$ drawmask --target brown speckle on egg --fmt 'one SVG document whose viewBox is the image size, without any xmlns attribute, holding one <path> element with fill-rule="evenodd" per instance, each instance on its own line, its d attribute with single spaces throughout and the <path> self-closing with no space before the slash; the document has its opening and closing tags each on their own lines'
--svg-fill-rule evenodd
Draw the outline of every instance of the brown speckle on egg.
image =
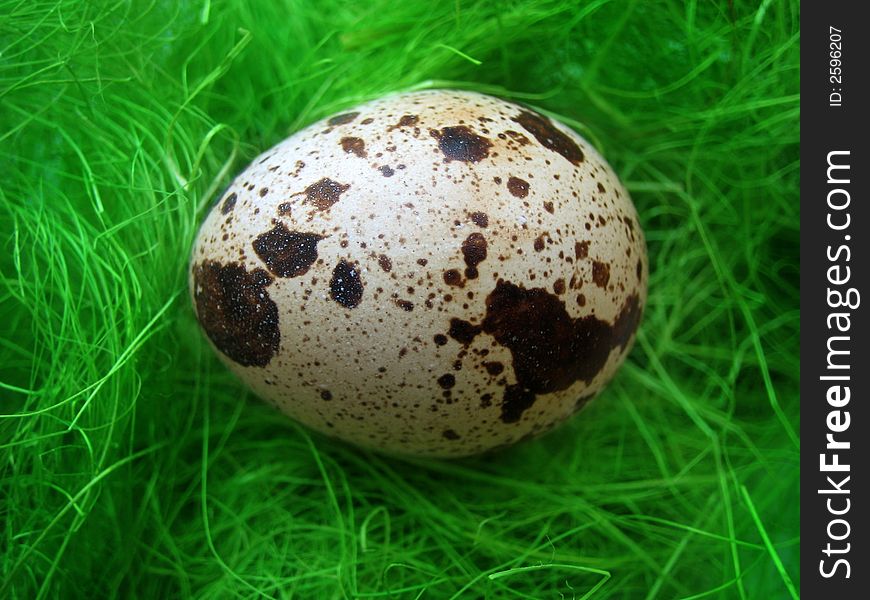
<svg viewBox="0 0 870 600">
<path fill-rule="evenodd" d="M 470 214 L 470 218 L 472 222 L 482 228 L 487 228 L 489 224 L 488 214 L 478 211 L 476 211 Z"/>
<path fill-rule="evenodd" d="M 506 185 L 512 195 L 518 198 L 524 198 L 528 196 L 530 187 L 528 182 L 518 177 L 510 176 Z"/>
<path fill-rule="evenodd" d="M 534 136 L 539 143 L 546 148 L 561 155 L 573 164 L 578 166 L 584 159 L 584 154 L 575 140 L 559 129 L 545 116 L 527 111 L 522 111 L 513 119 Z"/>
<path fill-rule="evenodd" d="M 356 268 L 351 264 L 342 258 L 335 267 L 329 284 L 330 296 L 337 303 L 346 308 L 354 308 L 358 306 L 362 299 L 364 287 L 361 280 L 360 275 Z"/>
<path fill-rule="evenodd" d="M 412 127 L 418 123 L 419 119 L 419 115 L 403 115 L 396 124 L 389 127 L 388 131 L 399 128 Z"/>
<path fill-rule="evenodd" d="M 325 177 L 307 187 L 304 192 L 307 203 L 313 205 L 317 210 L 324 211 L 330 208 L 339 201 L 341 195 L 349 189 L 350 185 L 339 183 L 327 177 Z"/>
<path fill-rule="evenodd" d="M 390 272 L 392 269 L 392 263 L 391 259 L 387 256 L 382 253 L 378 258 L 378 262 L 380 267 L 386 272 Z"/>
<path fill-rule="evenodd" d="M 443 375 L 439 377 L 437 381 L 439 386 L 445 389 L 450 389 L 454 387 L 456 383 L 456 377 L 452 374 L 448 373 Z"/>
<path fill-rule="evenodd" d="M 592 270 L 592 280 L 599 288 L 606 288 L 610 279 L 610 268 L 609 264 L 597 261 L 593 261 Z"/>
<path fill-rule="evenodd" d="M 263 269 L 256 269 L 250 272 L 236 262 L 222 265 L 212 260 L 206 260 L 193 267 L 193 293 L 198 320 L 209 338 L 222 353 L 239 365 L 253 367 L 266 367 L 278 350 L 280 341 L 277 306 L 265 288 L 272 283 L 272 279 Z"/>
<path fill-rule="evenodd" d="M 492 144 L 487 138 L 477 135 L 466 124 L 457 126 L 445 127 L 439 130 L 431 129 L 430 134 L 438 140 L 438 145 L 444 156 L 445 161 L 479 162 L 488 156 Z"/>
<path fill-rule="evenodd" d="M 361 158 L 367 158 L 367 153 L 365 147 L 365 142 L 362 138 L 350 136 L 348 137 L 343 137 L 340 141 L 342 148 L 345 153 L 353 154 Z"/>
<path fill-rule="evenodd" d="M 283 223 L 279 223 L 270 230 L 257 236 L 253 241 L 252 245 L 257 255 L 272 273 L 279 277 L 297 277 L 305 274 L 317 258 L 317 246 L 324 236 L 313 233 L 290 231 Z"/>
<path fill-rule="evenodd" d="M 237 194 L 234 192 L 228 195 L 224 200 L 221 206 L 221 214 L 225 215 L 231 212 L 235 205 L 237 198 Z"/>
<path fill-rule="evenodd" d="M 359 114 L 357 111 L 348 113 L 337 115 L 328 119 L 327 123 L 331 126 L 343 125 L 352 122 Z"/>
<path fill-rule="evenodd" d="M 462 253 L 466 264 L 465 275 L 468 279 L 473 279 L 477 278 L 478 274 L 477 266 L 487 257 L 487 242 L 484 236 L 477 232 L 473 232 L 462 242 Z"/>
<path fill-rule="evenodd" d="M 443 278 L 445 283 L 450 286 L 454 286 L 463 287 L 465 283 L 460 272 L 456 269 L 449 269 L 443 273 Z"/>
</svg>

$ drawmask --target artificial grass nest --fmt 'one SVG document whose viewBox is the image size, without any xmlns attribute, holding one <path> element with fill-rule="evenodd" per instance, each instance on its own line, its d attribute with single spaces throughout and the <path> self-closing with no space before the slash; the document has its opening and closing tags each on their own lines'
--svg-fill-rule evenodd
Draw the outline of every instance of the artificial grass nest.
<svg viewBox="0 0 870 600">
<path fill-rule="evenodd" d="M 92 2 L 0 2 L 0 460 L 0 597 L 291 598 L 796 598 L 798 555 L 798 262 L 799 10 L 797 2 L 567 2 L 563 0 L 468 1 Z M 652 267 L 649 303 L 634 352 L 609 388 L 583 413 L 555 433 L 500 454 L 452 462 L 389 459 L 313 435 L 252 398 L 219 363 L 198 330 L 185 289 L 188 252 L 203 211 L 251 157 L 317 118 L 393 90 L 458 86 L 521 100 L 558 115 L 597 144 L 631 191 L 647 236 Z"/>
</svg>

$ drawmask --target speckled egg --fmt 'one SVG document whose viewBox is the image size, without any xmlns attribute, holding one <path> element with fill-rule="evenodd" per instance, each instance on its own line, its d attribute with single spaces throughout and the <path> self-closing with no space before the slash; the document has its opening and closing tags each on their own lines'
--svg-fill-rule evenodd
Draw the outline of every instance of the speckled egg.
<svg viewBox="0 0 870 600">
<path fill-rule="evenodd" d="M 200 325 L 223 361 L 262 398 L 311 428 L 360 445 L 391 453 L 446 457 L 470 455 L 510 444 L 545 432 L 583 407 L 613 376 L 631 348 L 646 299 L 648 272 L 645 244 L 637 214 L 624 187 L 598 152 L 574 131 L 529 108 L 474 92 L 436 90 L 393 95 L 362 105 L 305 128 L 256 158 L 234 181 L 209 212 L 195 242 L 190 269 L 190 291 Z"/>
</svg>

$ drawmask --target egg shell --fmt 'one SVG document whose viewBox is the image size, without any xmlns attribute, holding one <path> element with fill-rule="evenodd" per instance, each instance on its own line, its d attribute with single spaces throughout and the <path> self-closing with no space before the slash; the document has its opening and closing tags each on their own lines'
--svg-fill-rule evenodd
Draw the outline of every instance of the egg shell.
<svg viewBox="0 0 870 600">
<path fill-rule="evenodd" d="M 453 457 L 483 452 L 541 434 L 575 413 L 611 379 L 631 348 L 647 295 L 648 270 L 644 237 L 629 195 L 600 153 L 574 131 L 529 108 L 486 95 L 464 91 L 434 90 L 387 96 L 306 127 L 256 158 L 232 183 L 206 216 L 193 248 L 190 273 L 191 298 L 201 326 L 224 363 L 260 396 L 293 418 L 320 432 L 387 453 Z"/>
</svg>

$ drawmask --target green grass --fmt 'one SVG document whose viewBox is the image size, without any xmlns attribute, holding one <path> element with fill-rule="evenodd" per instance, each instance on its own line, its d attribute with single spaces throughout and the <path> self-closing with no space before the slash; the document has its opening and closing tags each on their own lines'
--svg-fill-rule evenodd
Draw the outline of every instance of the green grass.
<svg viewBox="0 0 870 600">
<path fill-rule="evenodd" d="M 0 1 L 0 598 L 234 598 L 790 598 L 799 584 L 798 335 L 799 3 L 698 2 L 519 0 L 488 2 L 244 0 L 124 2 Z M 388 459 L 311 434 L 258 402 L 221 366 L 197 328 L 186 291 L 186 259 L 200 218 L 219 192 L 255 155 L 315 119 L 391 90 L 448 86 L 482 90 L 526 102 L 559 115 L 596 143 L 630 189 L 647 235 L 651 267 L 649 306 L 633 354 L 607 391 L 582 414 L 555 433 L 497 455 L 451 462 Z"/>
</svg>

